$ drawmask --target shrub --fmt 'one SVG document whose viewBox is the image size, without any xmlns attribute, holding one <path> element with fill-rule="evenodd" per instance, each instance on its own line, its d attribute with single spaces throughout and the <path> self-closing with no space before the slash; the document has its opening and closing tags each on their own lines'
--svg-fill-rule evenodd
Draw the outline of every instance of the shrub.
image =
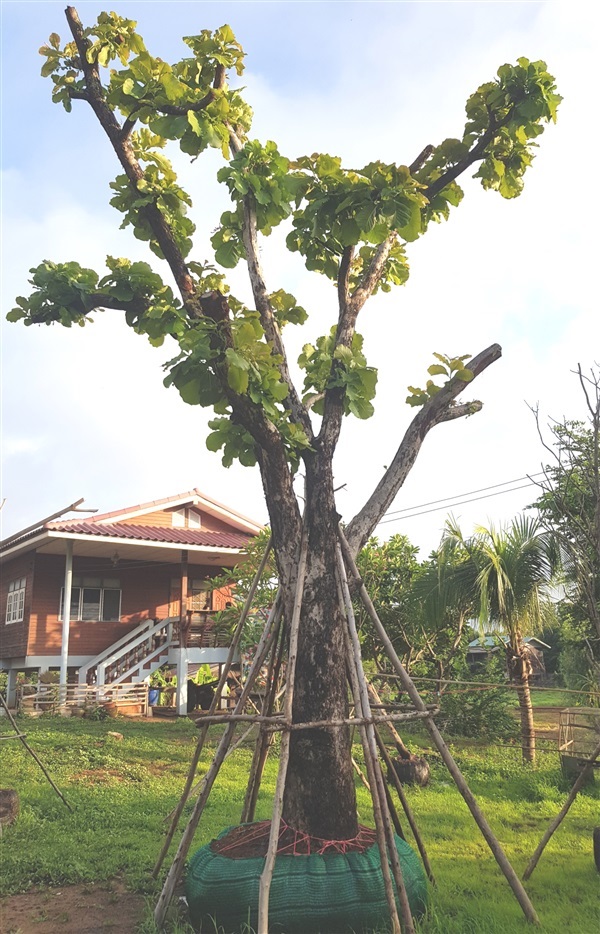
<svg viewBox="0 0 600 934">
<path fill-rule="evenodd" d="M 474 674 L 468 669 L 462 670 L 462 680 L 482 682 L 482 688 L 474 686 L 450 686 L 442 696 L 440 704 L 441 710 L 436 719 L 439 728 L 450 735 L 480 738 L 488 741 L 496 739 L 516 738 L 518 731 L 517 722 L 511 714 L 511 702 L 510 691 L 501 683 L 495 688 L 484 687 L 485 683 L 500 682 L 499 676 L 502 666 L 495 660 L 491 660 L 480 673 Z"/>
</svg>

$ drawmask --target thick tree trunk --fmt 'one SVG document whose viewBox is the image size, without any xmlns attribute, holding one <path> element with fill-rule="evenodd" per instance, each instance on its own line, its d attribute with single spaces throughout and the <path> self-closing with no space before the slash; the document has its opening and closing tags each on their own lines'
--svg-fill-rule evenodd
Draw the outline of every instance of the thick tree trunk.
<svg viewBox="0 0 600 934">
<path fill-rule="evenodd" d="M 520 717 L 522 754 L 523 762 L 528 763 L 535 763 L 535 732 L 529 679 L 530 675 L 530 664 L 527 654 L 526 647 L 519 635 L 513 645 L 509 646 L 508 668 L 511 679 L 516 683 Z"/>
<path fill-rule="evenodd" d="M 304 521 L 308 537 L 308 558 L 300 627 L 293 710 L 293 722 L 304 722 L 329 719 L 339 720 L 348 716 L 348 697 L 344 643 L 344 619 L 339 602 L 336 581 L 336 552 L 338 517 L 336 510 L 330 466 L 316 457 L 307 470 Z M 284 799 L 283 818 L 293 829 L 326 839 L 352 839 L 358 832 L 354 779 L 349 728 L 343 727 L 297 731 L 292 734 L 289 765 Z M 281 567 L 280 571 L 287 616 L 290 618 L 296 575 L 289 573 L 289 568 Z"/>
</svg>

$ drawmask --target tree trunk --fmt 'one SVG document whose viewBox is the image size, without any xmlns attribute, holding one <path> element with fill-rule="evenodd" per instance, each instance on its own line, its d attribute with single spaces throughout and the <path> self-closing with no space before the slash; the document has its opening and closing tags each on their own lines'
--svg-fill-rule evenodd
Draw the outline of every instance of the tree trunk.
<svg viewBox="0 0 600 934">
<path fill-rule="evenodd" d="M 300 627 L 293 709 L 293 722 L 333 719 L 339 720 L 348 716 L 348 696 L 344 639 L 344 616 L 340 606 L 336 581 L 336 548 L 339 517 L 336 511 L 330 465 L 316 457 L 307 467 L 304 521 L 308 539 L 308 558 Z M 358 832 L 354 779 L 349 727 L 297 731 L 292 734 L 289 764 L 283 806 L 283 819 L 295 830 L 326 839 L 352 839 Z M 282 583 L 287 616 L 289 620 L 294 581 L 283 569 Z"/>
<path fill-rule="evenodd" d="M 523 762 L 528 763 L 535 763 L 535 733 L 529 680 L 531 668 L 526 647 L 520 635 L 507 647 L 508 657 L 508 668 L 511 679 L 517 686 L 517 692 L 519 703 L 522 754 Z"/>
</svg>

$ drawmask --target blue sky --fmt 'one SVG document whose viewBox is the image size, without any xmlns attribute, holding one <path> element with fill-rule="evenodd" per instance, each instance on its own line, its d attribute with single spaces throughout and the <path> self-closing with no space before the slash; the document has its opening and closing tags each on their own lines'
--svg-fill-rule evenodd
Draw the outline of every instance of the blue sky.
<svg viewBox="0 0 600 934">
<path fill-rule="evenodd" d="M 479 380 L 473 393 L 485 403 L 481 415 L 434 430 L 394 508 L 399 509 L 494 484 L 535 471 L 544 457 L 526 402 L 540 404 L 544 417 L 584 416 L 572 369 L 599 360 L 600 331 L 595 303 L 597 193 L 585 182 L 579 195 L 578 174 L 594 120 L 597 13 L 577 3 L 188 2 L 112 2 L 109 7 L 135 20 L 151 51 L 170 61 L 185 53 L 179 37 L 229 22 L 247 51 L 246 94 L 256 112 L 252 136 L 275 139 L 289 157 L 322 150 L 341 155 L 349 167 L 378 158 L 407 164 L 428 143 L 461 134 L 466 97 L 501 65 L 522 55 L 546 60 L 565 98 L 556 127 L 547 128 L 521 198 L 509 203 L 467 180 L 465 201 L 450 220 L 410 247 L 411 277 L 407 286 L 373 302 L 359 321 L 369 361 L 381 370 L 376 415 L 369 423 L 347 422 L 336 463 L 340 510 L 348 520 L 371 492 L 412 414 L 404 402 L 407 385 L 422 382 L 433 351 L 474 354 L 496 340 L 504 346 L 504 358 Z M 91 328 L 68 330 L 2 325 L 4 535 L 85 495 L 88 504 L 107 510 L 195 487 L 260 520 L 266 517 L 258 474 L 237 466 L 226 472 L 204 445 L 206 413 L 186 406 L 162 385 L 161 362 L 171 354 L 152 349 L 108 312 Z M 151 260 L 140 243 L 118 228 L 120 219 L 108 203 L 108 183 L 118 173 L 114 158 L 91 114 L 77 101 L 71 115 L 51 104 L 49 81 L 40 78 L 38 49 L 52 31 L 67 36 L 62 2 L 2 2 L 3 112 L 2 142 L 3 308 L 9 310 L 16 295 L 27 293 L 27 269 L 43 259 L 76 259 L 101 271 L 106 253 Z M 335 316 L 333 289 L 285 251 L 280 238 L 263 246 L 269 288 L 289 288 L 313 315 L 303 334 L 292 336 L 292 352 L 327 329 Z M 226 191 L 213 180 L 220 163 L 214 154 L 193 164 L 174 154 L 180 178 L 194 199 L 198 258 L 210 256 L 208 238 L 228 204 Z M 454 510 L 468 530 L 474 522 L 505 521 L 536 496 L 532 488 Z M 438 542 L 444 512 L 382 525 L 381 535 L 404 531 L 427 553 Z M 84 24 L 92 22 L 104 4 L 76 3 Z M 240 295 L 248 288 L 238 269 L 231 279 Z"/>
</svg>

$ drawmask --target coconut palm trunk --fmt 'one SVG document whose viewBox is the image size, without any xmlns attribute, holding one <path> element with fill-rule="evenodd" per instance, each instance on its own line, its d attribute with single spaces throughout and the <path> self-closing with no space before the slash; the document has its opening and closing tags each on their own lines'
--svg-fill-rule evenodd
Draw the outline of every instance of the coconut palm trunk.
<svg viewBox="0 0 600 934">
<path fill-rule="evenodd" d="M 527 647 L 519 632 L 507 645 L 507 664 L 510 680 L 516 685 L 519 705 L 522 757 L 524 763 L 535 763 L 536 752 L 535 745 L 535 733 L 530 686 L 531 665 L 528 656 Z"/>
</svg>

